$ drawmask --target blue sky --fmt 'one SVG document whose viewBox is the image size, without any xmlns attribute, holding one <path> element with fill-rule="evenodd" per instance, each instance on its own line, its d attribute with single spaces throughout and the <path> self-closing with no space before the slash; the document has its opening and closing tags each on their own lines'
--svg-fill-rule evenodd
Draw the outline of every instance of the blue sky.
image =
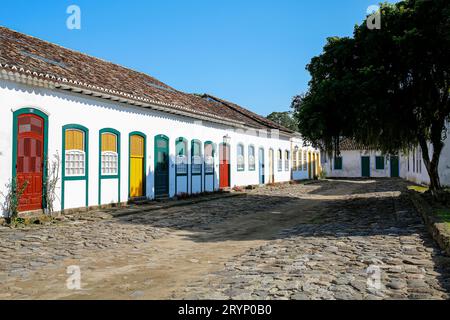
<svg viewBox="0 0 450 320">
<path fill-rule="evenodd" d="M 309 77 L 305 67 L 312 57 L 320 53 L 327 37 L 351 35 L 354 25 L 364 19 L 368 7 L 379 2 L 371 0 L 224 0 L 74 0 L 70 1 L 62 0 L 31 1 L 26 0 L 2 1 L 0 15 L 0 25 L 25 33 L 113 62 L 147 73 L 182 91 L 196 93 L 209 93 L 242 105 L 262 115 L 266 115 L 273 111 L 289 111 L 291 97 L 306 90 Z M 70 30 L 66 28 L 66 8 L 73 3 L 81 8 L 82 20 L 81 30 Z"/>
</svg>

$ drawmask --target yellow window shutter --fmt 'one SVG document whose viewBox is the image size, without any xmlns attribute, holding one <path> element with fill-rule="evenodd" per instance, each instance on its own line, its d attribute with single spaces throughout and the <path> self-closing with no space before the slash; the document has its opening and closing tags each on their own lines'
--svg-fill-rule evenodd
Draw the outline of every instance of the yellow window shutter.
<svg viewBox="0 0 450 320">
<path fill-rule="evenodd" d="M 102 152 L 109 152 L 107 151 L 113 152 L 117 152 L 117 146 L 116 139 L 116 135 L 111 133 L 104 133 L 103 132 L 101 142 L 102 140 Z"/>
<path fill-rule="evenodd" d="M 131 136 L 131 146 L 130 150 L 131 156 L 136 157 L 144 157 L 144 138 L 140 136 L 136 135 L 132 135 L 134 136 Z"/>
<path fill-rule="evenodd" d="M 66 150 L 77 150 L 84 151 L 84 133 L 79 130 L 69 129 L 65 131 L 66 146 Z"/>
</svg>

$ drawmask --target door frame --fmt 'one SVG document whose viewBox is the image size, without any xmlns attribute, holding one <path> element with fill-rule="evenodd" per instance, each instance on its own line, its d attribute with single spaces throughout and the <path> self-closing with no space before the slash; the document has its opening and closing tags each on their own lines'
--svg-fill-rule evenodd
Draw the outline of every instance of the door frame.
<svg viewBox="0 0 450 320">
<path fill-rule="evenodd" d="M 144 145 L 143 166 L 143 187 L 142 191 L 143 195 L 141 196 L 145 197 L 147 196 L 146 189 L 147 166 L 147 135 L 139 131 L 134 131 L 129 133 L 128 155 L 128 199 L 132 198 L 131 197 L 131 189 L 130 191 L 131 185 L 131 140 L 132 136 L 139 136 L 143 138 L 144 140 Z"/>
<path fill-rule="evenodd" d="M 45 209 L 47 206 L 45 194 L 46 192 L 45 183 L 48 174 L 47 170 L 48 142 L 48 133 L 49 119 L 47 114 L 40 110 L 32 107 L 26 107 L 17 110 L 13 112 L 13 125 L 12 158 L 12 177 L 13 179 L 17 178 L 17 155 L 18 133 L 18 117 L 22 115 L 30 114 L 40 116 L 43 120 L 44 125 L 43 136 L 43 159 L 44 163 L 42 175 L 43 175 L 42 196 L 42 209 Z"/>
<path fill-rule="evenodd" d="M 204 153 L 203 156 L 203 168 L 204 172 L 203 185 L 203 190 L 206 190 L 206 177 L 212 175 L 213 179 L 213 193 L 215 190 L 215 170 L 216 152 L 216 148 L 215 144 L 211 141 L 206 141 L 205 143 L 204 141 L 203 148 Z M 213 172 L 211 173 L 206 173 L 206 162 L 205 164 L 206 159 L 205 152 L 207 144 L 212 146 L 213 170 Z"/>
<path fill-rule="evenodd" d="M 69 124 L 62 127 L 62 143 L 61 166 L 62 170 L 61 175 L 61 210 L 65 210 L 65 181 L 80 181 L 84 180 L 86 189 L 85 194 L 85 203 L 87 208 L 89 205 L 89 129 L 81 125 L 75 124 Z M 80 177 L 67 177 L 65 168 L 66 154 L 66 131 L 71 129 L 79 130 L 83 132 L 84 136 L 85 152 L 85 175 Z"/>
<path fill-rule="evenodd" d="M 161 195 L 157 195 L 156 192 L 156 171 L 158 158 L 157 157 L 157 148 L 158 150 L 157 141 L 160 139 L 166 140 L 167 144 L 167 163 L 168 161 L 167 168 L 167 180 L 166 178 L 167 186 L 167 196 L 170 196 L 170 144 L 169 146 L 170 141 L 169 137 L 163 134 L 159 134 L 154 137 L 154 197 L 161 196 L 165 196 L 165 194 Z"/>
<path fill-rule="evenodd" d="M 192 139 L 190 145 L 190 174 L 190 194 L 193 194 L 193 179 L 194 175 L 196 177 L 200 176 L 200 186 L 201 194 L 203 191 L 203 173 L 204 169 L 203 167 L 204 163 L 203 152 L 204 144 L 198 139 Z M 194 148 L 194 144 L 196 144 L 200 145 L 200 158 L 202 159 L 201 164 L 201 171 L 202 172 L 193 174 L 193 168 L 192 168 L 194 164 L 193 161 L 194 154 L 193 153 Z"/>
<path fill-rule="evenodd" d="M 269 148 L 269 176 L 268 183 L 275 183 L 275 167 L 274 169 L 275 163 L 274 164 L 275 158 L 274 160 L 275 153 L 273 148 Z"/>
<path fill-rule="evenodd" d="M 263 147 L 260 147 L 258 150 L 258 161 L 259 179 L 259 184 L 263 184 L 265 184 L 265 151 Z M 261 159 L 261 153 L 262 155 L 262 162 Z M 262 181 L 262 183 L 261 183 L 261 179 Z M 262 150 L 262 154 L 261 152 Z M 261 165 L 262 163 L 262 167 Z M 262 179 L 261 178 L 262 176 Z"/>
<path fill-rule="evenodd" d="M 122 157 L 121 150 L 121 134 L 118 130 L 111 128 L 104 128 L 99 131 L 98 154 L 98 165 L 99 163 L 98 172 L 98 205 L 100 206 L 102 205 L 101 201 L 102 187 L 101 189 L 102 184 L 102 180 L 118 179 L 118 203 L 121 203 L 121 155 Z M 118 165 L 118 171 L 117 175 L 112 175 L 110 176 L 102 174 L 102 133 L 110 133 L 116 135 L 117 143 Z"/>
<path fill-rule="evenodd" d="M 371 176 L 371 157 L 369 156 L 361 156 L 361 177 L 364 178 L 370 178 Z M 368 176 L 364 176 L 364 170 L 363 163 L 363 159 L 368 159 Z"/>
<path fill-rule="evenodd" d="M 220 158 L 221 150 L 223 155 L 223 149 L 221 148 L 225 147 L 227 152 L 226 152 L 228 163 L 227 168 L 228 166 L 228 186 L 224 188 L 230 188 L 231 186 L 231 154 L 230 156 L 231 150 L 231 145 L 223 142 L 219 144 L 219 188 L 223 188 L 220 186 L 221 182 L 220 170 L 221 164 L 221 156 Z"/>
<path fill-rule="evenodd" d="M 390 170 L 390 177 L 392 178 L 396 178 L 400 177 L 400 160 L 398 155 L 391 155 L 390 158 L 390 164 L 389 162 Z M 392 173 L 393 171 L 392 160 L 393 162 L 392 158 L 396 158 L 397 164 L 396 168 L 397 172 L 397 176 L 394 177 Z"/>
</svg>

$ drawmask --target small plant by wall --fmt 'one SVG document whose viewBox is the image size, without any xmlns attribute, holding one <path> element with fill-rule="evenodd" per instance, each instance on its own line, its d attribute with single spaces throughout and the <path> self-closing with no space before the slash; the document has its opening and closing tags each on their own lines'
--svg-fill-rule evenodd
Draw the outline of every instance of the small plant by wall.
<svg viewBox="0 0 450 320">
<path fill-rule="evenodd" d="M 6 193 L 0 193 L 4 200 L 1 206 L 3 211 L 8 215 L 7 218 L 10 222 L 18 218 L 18 211 L 20 200 L 28 185 L 28 180 L 21 184 L 18 182 L 17 177 L 15 177 L 5 185 Z"/>
<path fill-rule="evenodd" d="M 46 213 L 51 215 L 54 211 L 54 204 L 58 195 L 57 196 L 56 188 L 58 184 L 60 179 L 59 174 L 60 174 L 61 160 L 59 153 L 58 152 L 53 156 L 53 160 L 50 162 L 47 158 L 46 162 L 48 175 L 47 173 L 46 179 L 44 184 L 45 186 L 45 198 L 47 207 L 46 209 Z"/>
</svg>

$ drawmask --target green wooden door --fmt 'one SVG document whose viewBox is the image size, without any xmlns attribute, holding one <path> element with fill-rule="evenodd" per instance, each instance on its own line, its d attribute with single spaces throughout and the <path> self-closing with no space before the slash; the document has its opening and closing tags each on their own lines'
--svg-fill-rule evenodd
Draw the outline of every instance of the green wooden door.
<svg viewBox="0 0 450 320">
<path fill-rule="evenodd" d="M 155 136 L 155 171 L 154 175 L 155 187 L 155 197 L 163 197 L 169 195 L 169 138 L 163 135 Z"/>
<path fill-rule="evenodd" d="M 398 156 L 391 156 L 390 159 L 390 167 L 391 177 L 399 177 L 399 160 Z"/>
<path fill-rule="evenodd" d="M 370 177 L 370 157 L 366 156 L 362 156 L 364 157 L 361 157 L 362 175 L 362 177 Z"/>
</svg>

